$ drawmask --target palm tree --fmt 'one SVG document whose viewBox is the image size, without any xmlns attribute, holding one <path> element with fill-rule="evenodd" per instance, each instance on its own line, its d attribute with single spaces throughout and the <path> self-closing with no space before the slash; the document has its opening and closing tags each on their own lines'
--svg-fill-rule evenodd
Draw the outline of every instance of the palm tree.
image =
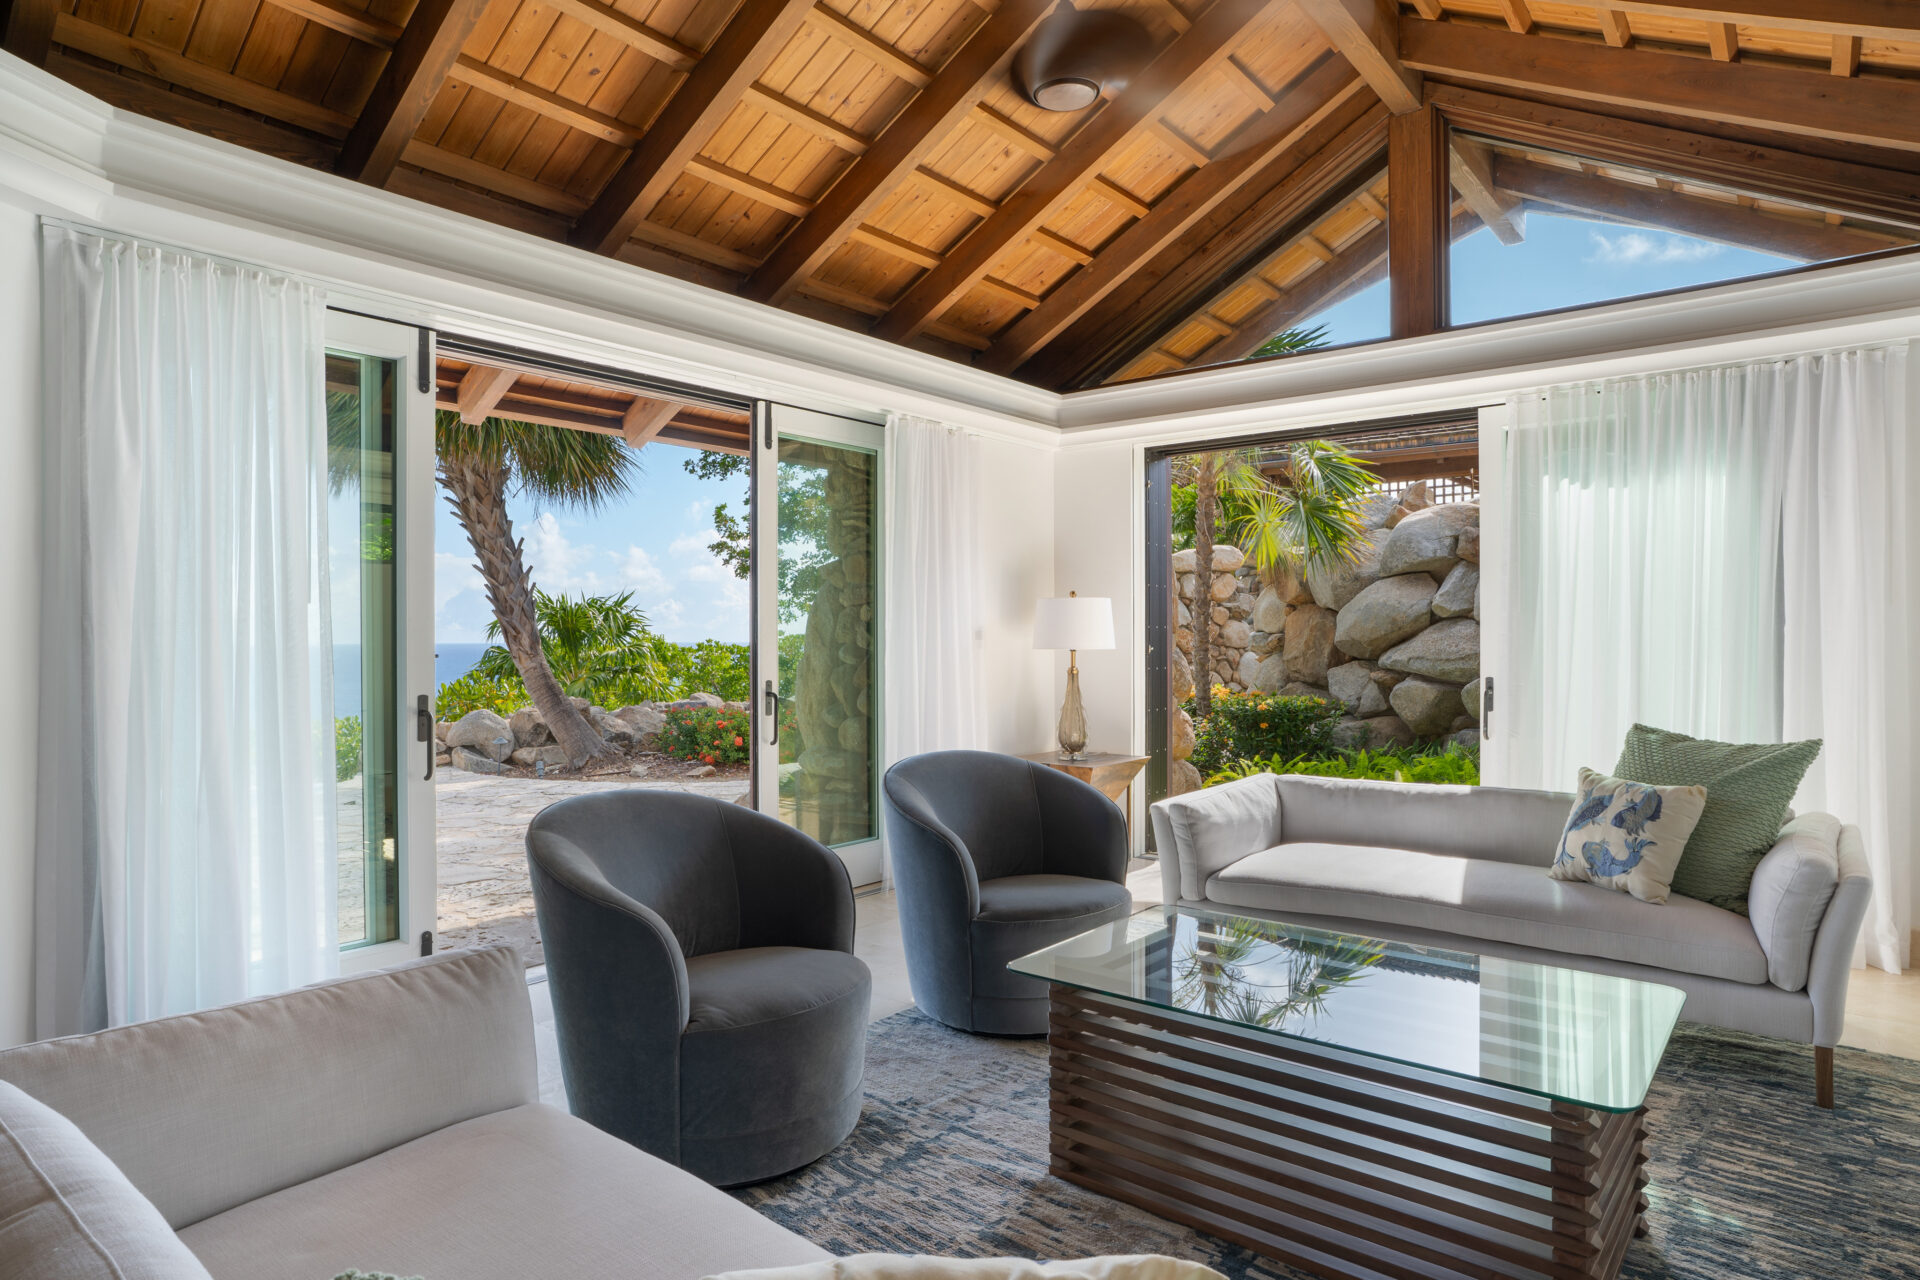
<svg viewBox="0 0 1920 1280">
<path fill-rule="evenodd" d="M 632 605 L 632 591 L 618 595 L 577 598 L 535 591 L 534 606 L 546 662 L 564 693 L 571 698 L 583 698 L 609 706 L 669 696 L 668 676 L 657 651 L 658 642 L 644 613 Z M 518 675 L 518 665 L 507 650 L 497 645 L 486 650 L 473 669 L 485 679 L 500 679 Z M 496 641 L 504 634 L 497 619 L 488 626 L 488 639 Z"/>
<path fill-rule="evenodd" d="M 605 741 L 573 704 L 550 668 L 542 642 L 534 589 L 505 506 L 509 489 L 547 505 L 591 511 L 625 494 L 639 460 L 619 437 L 498 418 L 469 426 L 454 411 L 442 410 L 435 415 L 438 474 L 452 508 L 473 547 L 495 617 L 497 631 L 533 703 L 574 767 L 611 752 Z"/>
<path fill-rule="evenodd" d="M 1234 530 L 1240 545 L 1257 568 L 1270 573 L 1281 565 L 1301 570 L 1351 563 L 1361 554 L 1368 532 L 1363 526 L 1357 502 L 1376 484 L 1376 476 L 1365 462 L 1338 444 L 1323 439 L 1290 442 L 1277 466 L 1257 467 L 1251 458 L 1236 457 L 1221 479 L 1222 489 L 1231 496 L 1238 513 Z"/>
</svg>

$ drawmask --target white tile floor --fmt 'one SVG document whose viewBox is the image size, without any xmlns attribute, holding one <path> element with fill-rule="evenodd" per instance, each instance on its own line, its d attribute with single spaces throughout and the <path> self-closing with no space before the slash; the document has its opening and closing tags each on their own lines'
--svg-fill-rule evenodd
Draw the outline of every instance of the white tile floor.
<svg viewBox="0 0 1920 1280">
<path fill-rule="evenodd" d="M 1920 1059 L 1920 970 L 1896 976 L 1877 970 L 1856 970 L 1850 989 L 1847 1027 L 1842 1044 L 1905 1058 Z M 873 973 L 872 1019 L 877 1021 L 912 1005 L 895 895 L 875 891 L 857 897 L 855 953 L 867 962 Z M 529 970 L 543 1101 L 564 1105 L 551 1005 L 542 969 Z M 1138 905 L 1161 900 L 1158 863 L 1137 863 L 1127 880 Z"/>
</svg>

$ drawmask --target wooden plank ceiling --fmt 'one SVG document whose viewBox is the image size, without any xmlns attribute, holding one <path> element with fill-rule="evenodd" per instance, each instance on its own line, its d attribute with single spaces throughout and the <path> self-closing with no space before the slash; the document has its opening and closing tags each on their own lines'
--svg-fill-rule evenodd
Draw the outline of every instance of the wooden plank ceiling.
<svg viewBox="0 0 1920 1280">
<path fill-rule="evenodd" d="M 654 442 L 743 455 L 750 449 L 751 423 L 745 412 L 648 396 L 634 391 L 441 356 L 436 368 L 436 406 L 457 413 L 463 422 L 478 423 L 493 417 L 624 437 L 628 445 L 637 449 Z"/>
<path fill-rule="evenodd" d="M 1047 386 L 1068 387 L 1246 357 L 1273 332 L 1384 276 L 1390 242 L 1443 255 L 1447 231 L 1521 236 L 1528 208 L 1570 209 L 1638 225 L 1691 217 L 1678 228 L 1822 259 L 1920 238 L 1920 5 L 1900 0 L 1619 0 L 1600 7 L 1524 0 L 1085 0 L 1137 18 L 1157 48 L 1126 89 L 1078 112 L 1043 112 L 1012 84 L 1011 59 L 1057 0 L 0 0 L 5 47 L 114 104 L 307 165 Z M 1406 290 L 1442 288 L 1440 268 L 1395 274 L 1395 316 L 1430 325 L 1445 309 Z"/>
</svg>

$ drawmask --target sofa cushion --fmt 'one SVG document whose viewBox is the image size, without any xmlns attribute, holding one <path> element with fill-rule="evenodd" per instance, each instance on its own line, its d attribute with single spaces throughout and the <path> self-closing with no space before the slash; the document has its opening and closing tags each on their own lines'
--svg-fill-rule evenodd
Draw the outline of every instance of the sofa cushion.
<svg viewBox="0 0 1920 1280">
<path fill-rule="evenodd" d="M 1768 961 L 1768 980 L 1786 991 L 1799 991 L 1807 985 L 1815 939 L 1839 882 L 1838 844 L 1842 825 L 1834 815 L 1811 812 L 1788 823 L 1774 846 L 1756 867 L 1750 884 L 1749 919 Z"/>
<path fill-rule="evenodd" d="M 1595 886 L 1551 880 L 1544 868 L 1390 848 L 1291 842 L 1250 856 L 1211 878 L 1207 896 L 1215 902 L 1285 916 L 1292 913 L 1376 920 L 1389 938 L 1395 925 L 1569 953 L 1595 956 L 1749 983 L 1767 982 L 1767 960 L 1746 918 L 1678 895 L 1659 906 Z"/>
<path fill-rule="evenodd" d="M 12 1085 L 0 1082 L 0 1276 L 8 1280 L 207 1280 L 207 1272 L 178 1239 L 157 1210 L 71 1121 Z"/>
<path fill-rule="evenodd" d="M 1613 778 L 1584 767 L 1579 772 L 1579 789 L 1549 874 L 1555 879 L 1596 884 L 1658 905 L 1669 899 L 1671 880 L 1707 798 L 1704 787 L 1660 787 Z"/>
<path fill-rule="evenodd" d="M 1155 807 L 1172 826 L 1179 872 L 1180 896 L 1197 899 L 1203 895 L 1207 878 L 1251 851 L 1271 846 L 1282 840 L 1280 804 L 1275 775 L 1264 773 L 1160 801 Z"/>
<path fill-rule="evenodd" d="M 0 1080 L 11 1081 L 73 1120 L 175 1228 L 353 1163 L 441 1127 L 538 1098 L 538 1083 L 524 965 L 515 951 L 505 946 L 452 952 L 275 996 L 80 1036 L 44 1041 L 0 1053 Z"/>
<path fill-rule="evenodd" d="M 457 1124 L 336 1172 L 239 1206 L 180 1232 L 216 1280 L 316 1280 L 355 1267 L 436 1280 L 522 1280 L 534 1276 L 597 1277 L 606 1280 L 686 1280 L 730 1270 L 788 1265 L 827 1257 L 824 1251 L 684 1172 L 549 1106 L 531 1104 Z"/>
<path fill-rule="evenodd" d="M 1278 780 L 1283 836 L 1261 845 L 1245 845 L 1241 854 L 1285 841 L 1379 846 L 1522 864 L 1544 869 L 1551 863 L 1574 797 L 1567 793 L 1478 786 L 1400 783 L 1366 779 L 1342 779 L 1283 774 Z"/>
<path fill-rule="evenodd" d="M 1043 874 L 1004 877 L 980 882 L 978 919 L 999 921 L 1064 920 L 1093 913 L 1105 913 L 1117 905 L 1131 905 L 1131 895 L 1125 884 L 1079 876 Z"/>
</svg>

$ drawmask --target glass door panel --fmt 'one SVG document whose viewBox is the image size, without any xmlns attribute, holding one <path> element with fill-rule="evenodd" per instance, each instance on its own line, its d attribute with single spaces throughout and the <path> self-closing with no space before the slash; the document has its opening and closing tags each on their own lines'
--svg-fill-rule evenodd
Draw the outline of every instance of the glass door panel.
<svg viewBox="0 0 1920 1280">
<path fill-rule="evenodd" d="M 755 766 L 760 806 L 840 852 L 857 885 L 879 880 L 881 829 L 877 806 L 879 747 L 879 463 L 880 429 L 870 424 L 772 405 L 770 429 L 759 433 L 755 480 L 758 510 L 774 516 L 756 525 L 756 636 L 758 653 L 775 656 L 762 662 L 756 710 L 763 724 Z"/>
<path fill-rule="evenodd" d="M 330 492 L 328 519 L 331 624 L 333 636 L 333 725 L 337 765 L 338 928 L 344 971 L 381 967 L 420 953 L 422 936 L 436 928 L 432 759 L 432 562 L 433 392 L 421 389 L 419 363 L 432 357 L 416 328 L 330 312 L 326 369 Z"/>
</svg>

